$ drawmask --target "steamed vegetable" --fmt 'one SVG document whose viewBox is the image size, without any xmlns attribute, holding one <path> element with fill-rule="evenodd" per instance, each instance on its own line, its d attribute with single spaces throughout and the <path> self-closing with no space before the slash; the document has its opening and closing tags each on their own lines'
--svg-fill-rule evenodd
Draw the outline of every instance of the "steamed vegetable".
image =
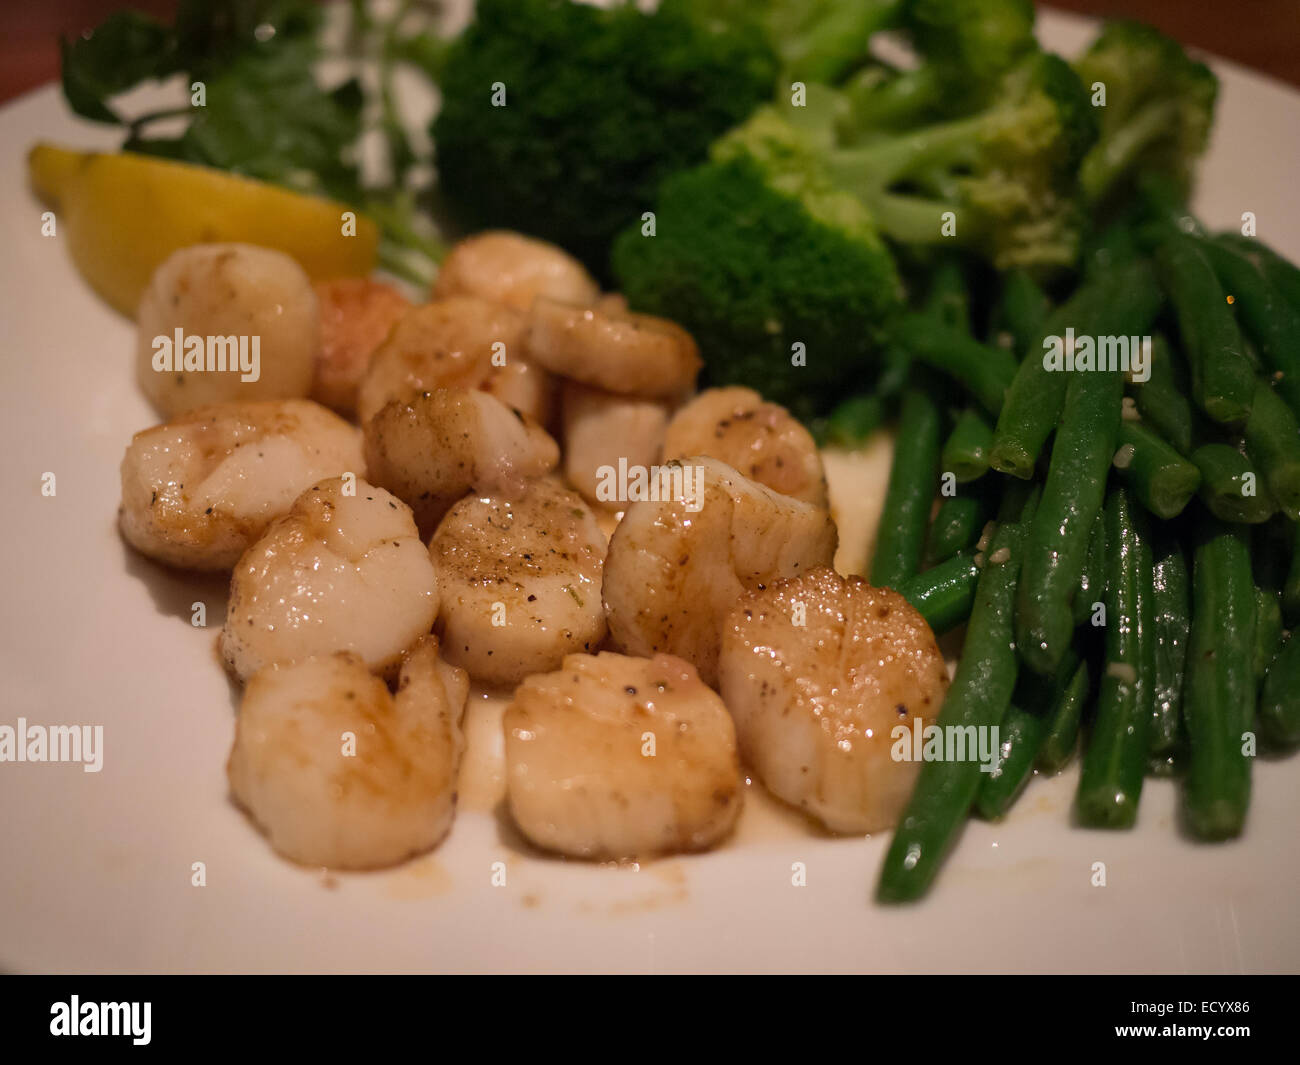
<svg viewBox="0 0 1300 1065">
<path fill-rule="evenodd" d="M 728 23 L 695 15 L 689 4 L 669 2 L 650 15 L 629 4 L 606 10 L 562 0 L 480 0 L 473 23 L 451 44 L 435 73 L 444 100 L 432 126 L 440 191 L 464 225 L 486 228 L 511 228 L 561 244 L 599 274 L 607 271 L 611 238 L 652 207 L 656 188 L 665 177 L 704 160 L 712 142 L 769 97 L 777 80 L 778 60 L 765 35 L 748 17 Z"/>
</svg>

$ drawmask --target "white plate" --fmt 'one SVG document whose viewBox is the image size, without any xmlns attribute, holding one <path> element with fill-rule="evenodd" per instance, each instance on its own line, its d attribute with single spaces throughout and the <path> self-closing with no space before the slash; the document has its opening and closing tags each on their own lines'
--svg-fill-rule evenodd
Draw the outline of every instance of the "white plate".
<svg viewBox="0 0 1300 1065">
<path fill-rule="evenodd" d="M 886 839 L 821 839 L 752 793 L 737 838 L 715 853 L 620 869 L 542 859 L 527 852 L 494 809 L 497 734 L 489 707 L 472 705 L 464 800 L 451 836 L 433 855 L 389 873 L 327 877 L 283 863 L 227 798 L 224 764 L 233 730 L 234 696 L 213 654 L 225 594 L 220 582 L 196 586 L 129 555 L 115 532 L 119 459 L 132 433 L 155 420 L 132 380 L 132 327 L 95 298 L 74 272 L 62 241 L 40 236 L 40 207 L 25 186 L 25 152 L 36 139 L 110 148 L 114 134 L 71 117 L 55 88 L 45 88 L 0 110 L 0 215 L 6 240 L 0 287 L 4 340 L 0 412 L 5 550 L 0 553 L 2 723 L 103 724 L 104 768 L 95 775 L 73 765 L 0 763 L 0 966 L 43 971 L 768 970 L 1293 971 L 1300 967 L 1299 849 L 1300 761 L 1258 763 L 1248 832 L 1230 845 L 1198 846 L 1177 830 L 1174 786 L 1149 782 L 1136 831 L 1112 834 L 1069 827 L 1074 774 L 1035 782 L 1004 825 L 971 823 L 928 900 L 914 908 L 883 909 L 869 900 Z M 1204 167 L 1198 211 L 1212 226 L 1235 226 L 1244 210 L 1256 212 L 1261 238 L 1300 258 L 1300 208 L 1294 200 L 1300 165 L 1300 95 L 1222 62 L 1223 89 L 1213 148 Z M 1071 55 L 1091 36 L 1087 22 L 1046 13 L 1039 28 L 1046 44 Z M 208 602 L 209 629 L 190 627 L 191 602 Z M 206 863 L 206 887 L 190 885 L 194 862 Z M 1107 887 L 1091 886 L 1095 862 L 1105 862 Z M 45 472 L 56 473 L 57 496 L 40 493 Z M 805 863 L 807 886 L 792 886 L 794 862 Z M 496 862 L 504 863 L 506 885 L 491 883 Z"/>
</svg>

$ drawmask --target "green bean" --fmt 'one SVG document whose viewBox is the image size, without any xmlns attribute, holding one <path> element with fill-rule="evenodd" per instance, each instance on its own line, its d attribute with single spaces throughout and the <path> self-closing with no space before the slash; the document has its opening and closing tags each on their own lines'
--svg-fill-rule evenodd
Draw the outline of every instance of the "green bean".
<svg viewBox="0 0 1300 1065">
<path fill-rule="evenodd" d="M 1293 634 L 1280 649 L 1273 661 L 1264 680 L 1258 710 L 1258 717 L 1261 733 L 1272 744 L 1282 747 L 1289 747 L 1300 744 L 1300 639 Z"/>
<path fill-rule="evenodd" d="M 1012 348 L 1018 359 L 1023 359 L 1033 345 L 1041 339 L 1050 308 L 1050 301 L 1036 281 L 1025 270 L 1015 269 L 1003 275 L 999 307 L 999 325 L 1009 333 L 1012 340 Z"/>
<path fill-rule="evenodd" d="M 992 435 L 992 427 L 977 410 L 966 410 L 958 418 L 944 446 L 941 461 L 941 471 L 952 473 L 958 483 L 966 483 L 980 478 L 987 472 Z"/>
<path fill-rule="evenodd" d="M 886 347 L 882 357 L 881 371 L 875 387 L 875 394 L 887 399 L 900 396 L 910 381 L 913 363 L 912 357 L 908 351 L 896 343 L 890 343 Z"/>
<path fill-rule="evenodd" d="M 978 538 L 988 519 L 982 493 L 972 491 L 966 493 L 944 498 L 930 526 L 927 540 L 926 561 L 931 565 L 939 563 L 972 546 Z"/>
<path fill-rule="evenodd" d="M 1006 492 L 978 585 L 961 659 L 936 724 L 941 727 L 988 729 L 1001 723 L 1015 686 L 1018 666 L 1013 639 L 1014 600 L 1023 544 L 1038 498 L 1037 487 L 1017 483 Z M 882 865 L 876 896 L 883 901 L 909 901 L 920 897 L 928 889 L 968 812 L 979 788 L 981 773 L 976 761 L 923 761 L 916 784 Z"/>
<path fill-rule="evenodd" d="M 1037 767 L 1046 772 L 1057 772 L 1069 762 L 1077 745 L 1081 720 L 1090 691 L 1090 680 L 1087 663 L 1080 663 L 1074 671 L 1056 706 L 1039 749 L 1037 760 Z"/>
<path fill-rule="evenodd" d="M 1300 424 L 1291 408 L 1264 381 L 1258 381 L 1256 388 L 1251 414 L 1246 424 L 1244 434 L 1247 453 L 1264 475 L 1272 496 L 1284 514 L 1293 521 L 1300 519 Z"/>
<path fill-rule="evenodd" d="M 897 342 L 907 350 L 915 360 L 955 378 L 989 413 L 996 414 L 1002 405 L 1004 395 L 1017 371 L 1014 357 L 1006 350 L 981 343 L 962 330 L 954 328 L 927 314 L 910 314 L 904 316 L 896 326 L 894 335 Z"/>
<path fill-rule="evenodd" d="M 1255 639 L 1252 660 L 1256 682 L 1262 683 L 1281 645 L 1284 628 L 1279 598 L 1276 593 L 1256 588 L 1256 618 Z"/>
<path fill-rule="evenodd" d="M 1212 514 L 1225 521 L 1254 524 L 1266 521 L 1277 509 L 1276 503 L 1259 473 L 1246 455 L 1229 445 L 1210 442 L 1199 447 L 1190 455 L 1201 474 L 1200 496 Z"/>
<path fill-rule="evenodd" d="M 1085 276 L 1108 273 L 1122 264 L 1130 263 L 1138 257 L 1141 251 L 1137 232 L 1128 218 L 1121 217 L 1093 234 L 1085 243 L 1083 250 Z"/>
<path fill-rule="evenodd" d="M 1085 562 L 1091 530 L 1104 501 L 1108 473 L 1115 453 L 1119 427 L 1123 380 L 1118 372 L 1093 371 L 1072 373 L 1040 505 L 1025 548 L 1025 562 L 1018 592 L 1016 624 L 1018 646 L 1024 662 L 1035 671 L 1047 675 L 1054 673 L 1074 632 L 1073 600 Z"/>
<path fill-rule="evenodd" d="M 1088 620 L 1093 613 L 1097 603 L 1102 602 L 1105 594 L 1106 552 L 1105 526 L 1104 515 L 1099 513 L 1090 532 L 1086 557 L 1073 598 L 1073 616 L 1076 627 Z"/>
<path fill-rule="evenodd" d="M 1255 640 L 1255 593 L 1246 538 L 1241 528 L 1206 518 L 1199 527 L 1193 567 L 1193 601 L 1184 715 L 1190 751 L 1183 798 L 1190 830 L 1203 839 L 1225 839 L 1239 834 L 1244 823 L 1250 795 L 1250 757 L 1244 753 L 1244 733 L 1249 730 L 1255 707 L 1255 685 L 1252 660 Z"/>
<path fill-rule="evenodd" d="M 1226 244 L 1207 240 L 1199 243 L 1221 282 L 1233 300 L 1232 306 L 1240 318 L 1246 331 L 1255 342 L 1276 381 L 1279 392 L 1293 411 L 1300 412 L 1300 310 L 1286 301 L 1250 256 Z"/>
<path fill-rule="evenodd" d="M 1183 349 L 1187 353 L 1192 373 L 1192 389 L 1197 405 L 1217 422 L 1232 425 L 1244 423 L 1250 413 L 1255 391 L 1255 373 L 1245 349 L 1244 341 L 1224 292 L 1208 260 L 1193 238 L 1175 233 L 1161 242 L 1156 254 L 1166 292 L 1176 312 Z"/>
<path fill-rule="evenodd" d="M 989 464 L 996 470 L 1024 479 L 1032 478 L 1039 455 L 1060 418 L 1070 374 L 1048 369 L 1044 364 L 1045 340 L 1065 337 L 1069 328 L 1079 336 L 1125 336 L 1145 332 L 1159 308 L 1162 297 L 1149 264 L 1137 260 L 1086 281 L 1067 302 L 1050 314 L 1041 336 L 1029 348 L 1010 387 L 996 425 Z"/>
<path fill-rule="evenodd" d="M 1180 454 L 1187 455 L 1192 451 L 1193 421 L 1191 404 L 1185 387 L 1180 382 L 1180 368 L 1176 355 L 1165 338 L 1158 334 L 1153 337 L 1150 356 L 1149 377 L 1145 382 L 1135 384 L 1133 390 L 1136 406 L 1144 422 L 1160 433 Z"/>
<path fill-rule="evenodd" d="M 1037 713 L 1020 705 L 1013 699 L 1004 716 L 998 734 L 999 751 L 996 767 L 981 777 L 973 806 L 979 816 L 989 820 L 999 819 L 1007 812 L 1027 783 L 1033 769 L 1036 754 L 1046 730 L 1046 722 L 1041 711 Z"/>
<path fill-rule="evenodd" d="M 923 617 L 936 635 L 941 635 L 967 620 L 973 603 L 980 570 L 970 553 L 961 553 L 940 564 L 902 581 L 896 589 Z"/>
<path fill-rule="evenodd" d="M 1179 749 L 1183 739 L 1182 708 L 1190 616 L 1190 580 L 1182 548 L 1175 536 L 1167 535 L 1157 544 L 1153 567 L 1154 622 L 1156 643 L 1153 718 L 1150 747 L 1151 754 L 1158 759 L 1167 759 Z"/>
<path fill-rule="evenodd" d="M 1143 506 L 1158 517 L 1167 520 L 1179 514 L 1196 493 L 1201 477 L 1198 468 L 1181 455 L 1154 431 L 1133 420 L 1122 419 L 1119 431 L 1119 448 L 1113 461 L 1119 478 L 1130 487 Z"/>
<path fill-rule="evenodd" d="M 1061 670 L 1052 678 L 1043 678 L 1029 671 L 1022 671 L 999 732 L 999 755 L 997 765 L 983 777 L 976 797 L 975 808 L 979 815 L 990 820 L 1000 818 L 1007 812 L 1027 783 L 1039 752 L 1079 665 L 1078 655 L 1071 650 L 1063 660 Z"/>
<path fill-rule="evenodd" d="M 1152 586 L 1153 554 L 1145 520 L 1128 488 L 1113 488 L 1106 502 L 1105 516 L 1109 549 L 1107 591 L 1106 666 L 1101 679 L 1096 717 L 1084 754 L 1076 805 L 1080 822 L 1091 827 L 1128 828 L 1135 822 L 1146 766 L 1154 706 L 1156 638 Z"/>
<path fill-rule="evenodd" d="M 870 579 L 875 586 L 894 587 L 902 580 L 918 572 L 928 519 L 936 487 L 940 446 L 941 417 L 937 403 L 926 391 L 912 386 L 904 393 L 898 429 L 898 440 L 881 517 Z"/>
<path fill-rule="evenodd" d="M 1255 238 L 1233 233 L 1225 233 L 1214 238 L 1215 242 L 1243 253 L 1259 268 L 1269 282 L 1294 309 L 1300 312 L 1300 268 Z"/>
</svg>

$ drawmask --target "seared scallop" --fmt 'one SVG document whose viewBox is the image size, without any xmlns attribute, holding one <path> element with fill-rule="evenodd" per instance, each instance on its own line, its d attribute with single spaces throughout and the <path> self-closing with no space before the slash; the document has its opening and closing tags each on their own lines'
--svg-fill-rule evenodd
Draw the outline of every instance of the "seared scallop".
<svg viewBox="0 0 1300 1065">
<path fill-rule="evenodd" d="M 318 283 L 314 286 L 320 308 L 321 337 L 311 394 L 314 400 L 348 415 L 355 413 L 359 388 L 374 354 L 395 326 L 411 309 L 411 302 L 390 284 L 366 278 L 344 278 Z"/>
<path fill-rule="evenodd" d="M 728 614 L 723 630 L 719 669 L 721 694 L 735 721 L 742 755 L 774 795 L 805 810 L 835 832 L 858 834 L 890 829 L 897 821 L 914 785 L 920 763 L 892 757 L 900 737 L 918 735 L 938 716 L 949 683 L 945 662 L 926 620 L 894 590 L 874 588 L 858 577 L 844 578 L 827 568 L 746 593 Z"/>
<path fill-rule="evenodd" d="M 558 445 L 540 426 L 483 391 L 441 389 L 418 396 L 408 403 L 393 401 L 365 425 L 365 455 L 371 480 L 394 493 L 413 507 L 421 531 L 430 532 L 450 507 L 472 490 L 482 494 L 518 495 L 529 481 L 554 470 L 559 458 Z"/>
<path fill-rule="evenodd" d="M 540 297 L 532 307 L 527 334 L 527 355 L 555 374 L 613 393 L 676 400 L 690 392 L 702 364 L 695 341 L 684 329 L 667 319 Z"/>
<path fill-rule="evenodd" d="M 255 674 L 244 693 L 227 770 L 232 795 L 265 832 L 277 853 L 304 865 L 364 870 L 388 866 L 434 847 L 448 832 L 455 812 L 457 775 L 464 744 L 460 726 L 469 685 L 463 672 L 440 661 L 436 638 L 426 636 L 405 656 L 396 695 L 356 655 L 346 652 L 310 658 L 296 665 L 268 667 Z"/>
<path fill-rule="evenodd" d="M 480 387 L 506 405 L 521 412 L 543 427 L 550 427 L 553 420 L 559 381 L 539 365 L 512 351 L 505 358 L 504 364 L 494 364 L 489 374 Z"/>
<path fill-rule="evenodd" d="M 566 478 L 588 501 L 609 509 L 623 509 L 627 501 L 610 488 L 616 485 L 620 461 L 625 468 L 639 467 L 648 468 L 658 461 L 669 416 L 669 406 L 662 401 L 617 395 L 566 381 L 562 394 L 563 467 Z"/>
<path fill-rule="evenodd" d="M 296 260 L 277 250 L 244 244 L 209 244 L 186 247 L 174 252 L 154 272 L 137 311 L 137 377 L 143 392 L 166 418 L 211 403 L 304 397 L 311 388 L 320 333 L 318 300 L 306 274 Z"/>
<path fill-rule="evenodd" d="M 497 230 L 484 232 L 464 239 L 453 247 L 441 265 L 433 287 L 434 300 L 464 293 L 527 311 L 538 296 L 587 304 L 599 299 L 599 287 L 581 263 L 557 246 L 513 232 Z"/>
<path fill-rule="evenodd" d="M 665 459 L 697 454 L 708 455 L 732 466 L 747 477 L 781 493 L 825 508 L 828 504 L 826 479 L 815 441 L 805 427 L 783 407 L 763 400 L 757 392 L 743 387 L 706 389 L 676 412 L 667 427 L 662 448 Z"/>
<path fill-rule="evenodd" d="M 504 717 L 508 806 L 521 832 L 538 847 L 576 857 L 596 859 L 646 858 L 677 851 L 698 851 L 714 845 L 731 830 L 742 806 L 742 792 L 733 724 L 720 698 L 702 682 L 690 664 L 667 654 L 642 659 L 603 653 L 568 656 L 559 671 L 530 677 L 517 689 Z"/>
<path fill-rule="evenodd" d="M 409 402 L 422 393 L 441 388 L 476 388 L 486 383 L 495 363 L 507 363 L 512 356 L 523 360 L 524 317 L 520 311 L 476 297 L 458 295 L 417 307 L 400 319 L 376 352 L 360 388 L 357 411 L 363 425 L 391 401 Z"/>
<path fill-rule="evenodd" d="M 319 482 L 301 494 L 286 517 L 278 519 L 238 562 L 233 573 L 227 616 L 220 643 L 225 661 L 242 680 L 268 665 L 289 663 L 345 649 L 358 654 L 372 671 L 394 669 L 405 649 L 431 630 L 439 607 L 435 569 L 419 536 L 409 508 L 394 496 L 360 479 L 341 477 Z"/>
<path fill-rule="evenodd" d="M 651 483 L 652 498 L 631 503 L 611 539 L 604 572 L 603 595 L 611 634 L 622 649 L 641 656 L 664 651 L 691 661 L 707 683 L 715 683 L 723 618 L 744 592 L 830 564 L 836 551 L 836 528 L 825 510 L 770 490 L 715 459 L 696 456 L 663 466 Z"/>
<path fill-rule="evenodd" d="M 287 513 L 297 495 L 318 480 L 350 471 L 360 477 L 364 472 L 360 431 L 329 411 L 306 399 L 218 404 L 197 409 L 135 435 L 121 464 L 122 504 L 118 521 L 124 538 L 139 551 L 170 566 L 203 571 L 228 571 L 275 518 Z"/>
<path fill-rule="evenodd" d="M 429 546 L 439 578 L 444 652 L 449 660 L 465 668 L 477 682 L 495 686 L 515 684 L 530 674 L 556 669 L 568 653 L 595 649 L 607 631 L 600 593 L 606 541 L 593 514 L 580 497 L 549 479 L 533 483 L 517 498 L 469 496 L 454 506 L 442 520 Z"/>
</svg>

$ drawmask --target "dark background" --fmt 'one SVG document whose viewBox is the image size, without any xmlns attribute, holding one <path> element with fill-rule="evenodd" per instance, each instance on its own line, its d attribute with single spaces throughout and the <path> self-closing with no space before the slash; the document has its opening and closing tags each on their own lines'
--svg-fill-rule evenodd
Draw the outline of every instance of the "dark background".
<svg viewBox="0 0 1300 1065">
<path fill-rule="evenodd" d="M 1090 15 L 1135 17 L 1151 23 L 1185 43 L 1202 48 L 1300 87 L 1300 0 L 1053 0 L 1050 6 Z M 0 38 L 0 102 L 58 77 L 58 35 L 74 35 L 97 24 L 106 14 L 121 7 L 133 7 L 160 16 L 169 17 L 176 0 L 31 0 L 18 0 L 5 13 L 4 33 Z"/>
</svg>

